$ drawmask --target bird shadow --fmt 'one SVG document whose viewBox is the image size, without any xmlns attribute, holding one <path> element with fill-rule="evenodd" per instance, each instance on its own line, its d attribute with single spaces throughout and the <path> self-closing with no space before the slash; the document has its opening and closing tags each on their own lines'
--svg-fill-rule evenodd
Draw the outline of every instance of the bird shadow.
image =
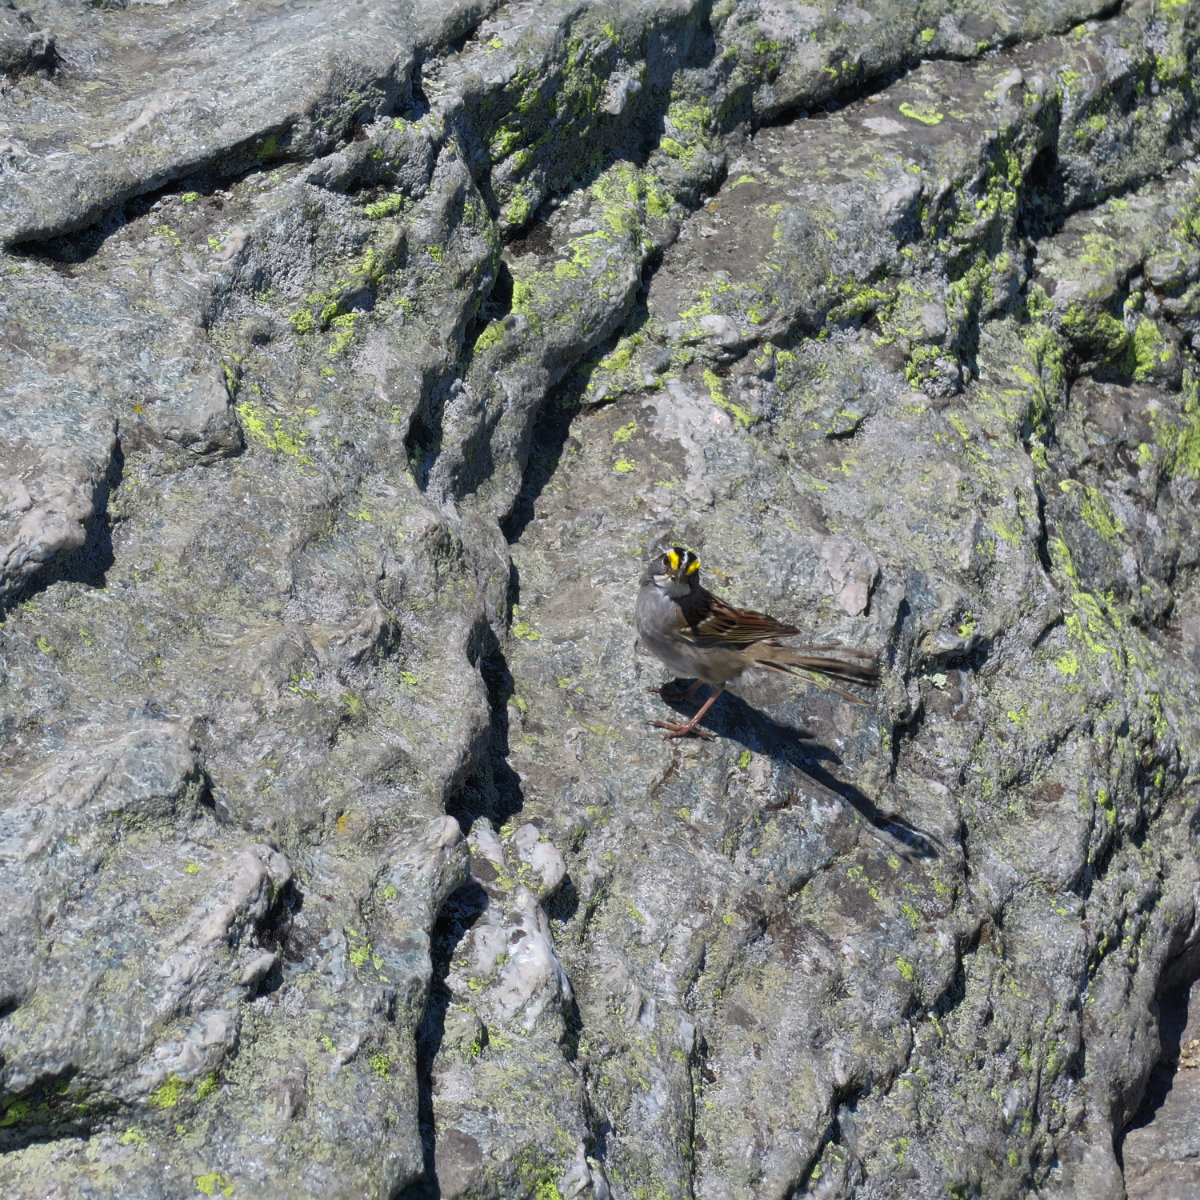
<svg viewBox="0 0 1200 1200">
<path fill-rule="evenodd" d="M 775 720 L 726 690 L 701 721 L 700 726 L 774 760 L 787 763 L 824 789 L 847 802 L 875 829 L 901 843 L 906 856 L 924 859 L 939 857 L 940 839 L 895 814 L 885 812 L 861 789 L 836 775 L 830 768 L 842 765 L 841 757 L 812 733 Z M 681 716 L 690 715 L 696 702 L 703 703 L 703 692 L 695 701 L 684 699 L 686 688 L 676 682 L 661 689 L 662 700 Z"/>
</svg>

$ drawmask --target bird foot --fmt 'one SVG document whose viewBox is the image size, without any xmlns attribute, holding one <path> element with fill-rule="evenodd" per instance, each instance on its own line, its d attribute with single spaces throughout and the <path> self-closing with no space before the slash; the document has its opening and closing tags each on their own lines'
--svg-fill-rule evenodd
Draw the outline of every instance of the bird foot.
<svg viewBox="0 0 1200 1200">
<path fill-rule="evenodd" d="M 704 740 L 713 740 L 715 735 L 697 725 L 696 721 L 686 722 L 681 722 L 661 720 L 654 720 L 647 723 L 653 726 L 669 730 L 664 736 L 664 740 L 672 738 L 685 736 L 692 734 Z"/>
</svg>

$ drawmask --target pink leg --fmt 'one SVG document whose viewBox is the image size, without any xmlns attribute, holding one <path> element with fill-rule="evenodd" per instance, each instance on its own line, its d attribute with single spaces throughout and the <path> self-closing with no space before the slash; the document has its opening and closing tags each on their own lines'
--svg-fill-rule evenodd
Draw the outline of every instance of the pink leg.
<svg viewBox="0 0 1200 1200">
<path fill-rule="evenodd" d="M 715 688 L 712 694 L 705 702 L 690 721 L 686 722 L 655 720 L 649 723 L 669 731 L 664 738 L 680 737 L 693 733 L 704 739 L 711 739 L 715 736 L 706 730 L 698 728 L 698 724 L 722 692 L 723 688 Z"/>
</svg>

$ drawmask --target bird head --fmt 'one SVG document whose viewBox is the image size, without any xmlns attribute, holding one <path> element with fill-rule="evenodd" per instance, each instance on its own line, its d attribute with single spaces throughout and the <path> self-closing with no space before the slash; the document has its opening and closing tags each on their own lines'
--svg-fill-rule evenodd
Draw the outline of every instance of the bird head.
<svg viewBox="0 0 1200 1200">
<path fill-rule="evenodd" d="M 674 599 L 680 599 L 694 593 L 699 587 L 699 560 L 693 551 L 674 545 L 652 560 L 647 568 L 644 582 L 652 582 L 661 590 Z"/>
</svg>

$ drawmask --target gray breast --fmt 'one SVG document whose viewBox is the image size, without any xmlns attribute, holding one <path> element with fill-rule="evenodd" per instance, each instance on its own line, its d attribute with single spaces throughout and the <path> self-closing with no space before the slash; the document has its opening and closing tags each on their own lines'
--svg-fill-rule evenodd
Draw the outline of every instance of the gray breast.
<svg viewBox="0 0 1200 1200">
<path fill-rule="evenodd" d="M 679 676 L 687 678 L 706 678 L 706 672 L 699 670 L 695 650 L 671 636 L 670 631 L 679 627 L 681 616 L 679 605 L 652 582 L 647 582 L 640 588 L 636 606 L 636 622 L 642 645 Z"/>
</svg>

